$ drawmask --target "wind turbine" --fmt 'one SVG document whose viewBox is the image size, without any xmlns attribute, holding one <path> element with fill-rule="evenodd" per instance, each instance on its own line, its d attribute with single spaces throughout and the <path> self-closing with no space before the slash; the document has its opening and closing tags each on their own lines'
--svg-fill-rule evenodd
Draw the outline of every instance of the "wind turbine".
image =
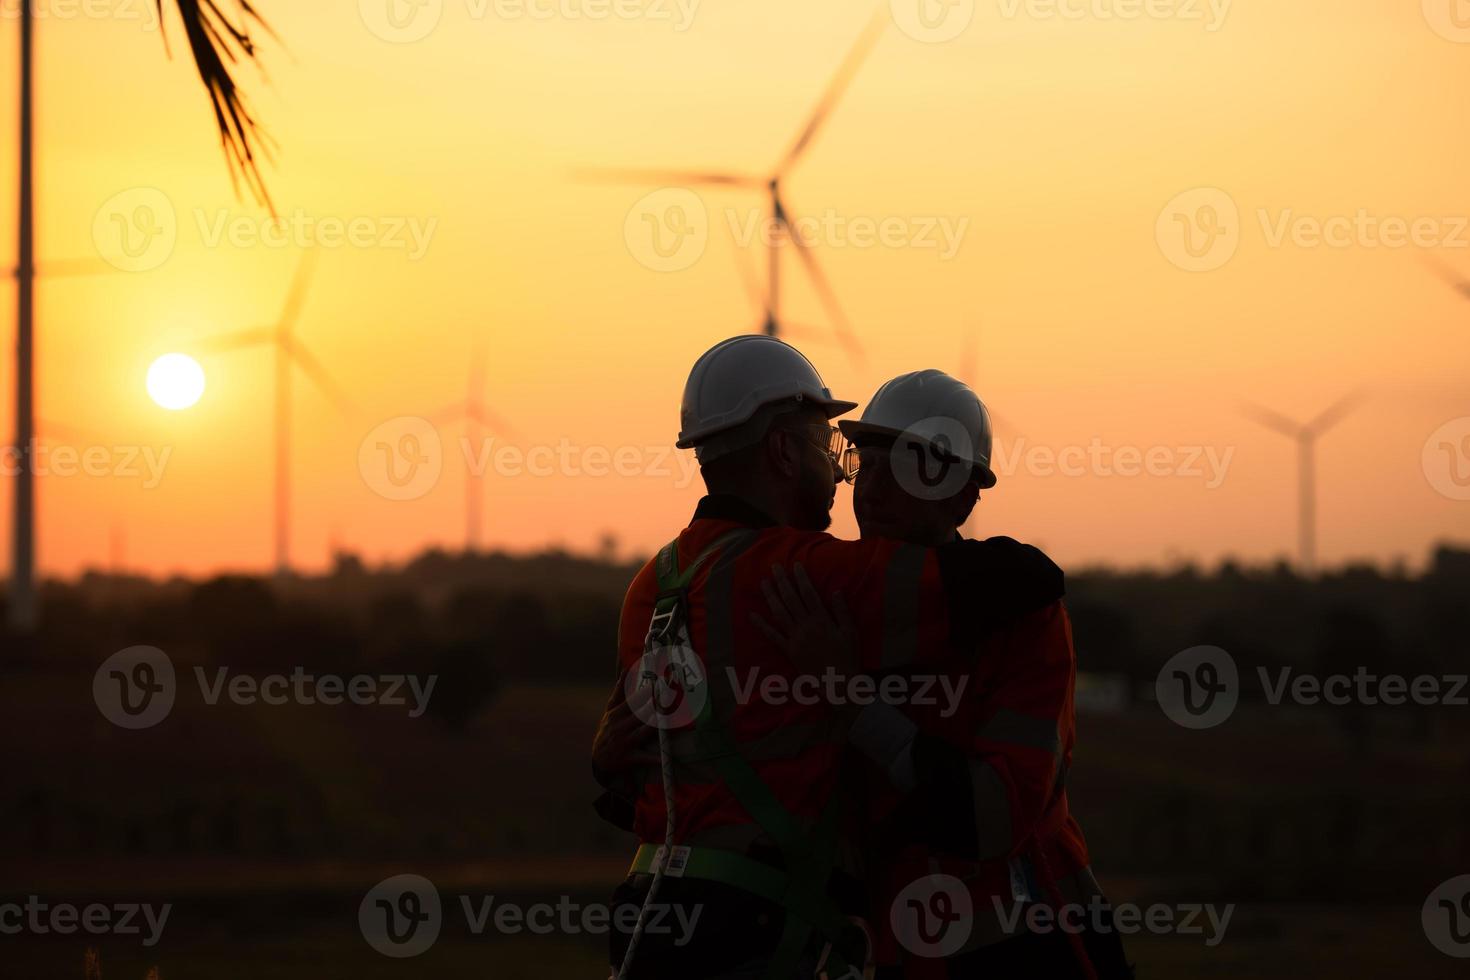
<svg viewBox="0 0 1470 980">
<path fill-rule="evenodd" d="M 343 414 L 350 414 L 351 403 L 320 362 L 294 334 L 316 261 L 316 253 L 307 249 L 298 265 L 278 319 L 272 326 L 245 330 L 217 337 L 205 342 L 205 348 L 215 354 L 268 344 L 274 351 L 274 558 L 277 576 L 289 575 L 290 481 L 290 445 L 292 406 L 292 365 L 298 367 Z"/>
<path fill-rule="evenodd" d="M 429 418 L 436 426 L 461 421 L 466 423 L 465 438 L 470 446 L 475 448 L 477 466 L 468 468 L 466 483 L 466 500 L 465 552 L 472 553 L 480 549 L 484 472 L 479 448 L 483 441 L 484 429 L 491 429 L 510 435 L 514 430 L 486 407 L 484 399 L 485 351 L 482 345 L 477 344 L 471 356 L 468 377 L 466 398 L 445 408 Z"/>
<path fill-rule="evenodd" d="M 34 413 L 34 288 L 38 279 L 120 273 L 117 269 L 100 258 L 77 258 L 37 263 L 34 258 L 32 237 L 33 211 L 31 200 L 31 163 L 27 152 L 23 163 L 22 252 L 20 263 L 4 269 L 4 277 L 16 281 L 18 293 L 16 434 L 14 443 L 21 454 L 15 481 L 11 579 L 9 601 L 10 624 L 20 633 L 34 630 L 37 620 L 35 579 L 34 478 L 29 448 L 37 439 L 37 419 Z M 30 108 L 23 108 L 24 141 L 29 142 Z"/>
<path fill-rule="evenodd" d="M 777 337 L 788 328 L 780 314 L 781 282 L 779 257 L 783 243 L 790 243 L 828 314 L 838 339 L 854 358 L 861 358 L 858 342 L 831 285 L 816 260 L 811 246 L 793 229 L 794 216 L 781 194 L 781 183 L 806 152 L 891 19 L 886 4 L 882 5 L 858 38 L 789 148 L 771 170 L 764 175 L 718 171 L 596 170 L 588 174 L 597 179 L 688 186 L 714 186 L 764 190 L 769 211 L 769 226 L 766 289 L 755 294 L 762 313 L 761 332 Z"/>
<path fill-rule="evenodd" d="M 993 408 L 990 402 L 984 400 L 984 395 L 978 384 L 979 372 L 977 365 L 979 346 L 979 328 L 974 326 L 968 326 L 964 330 L 956 377 L 970 387 L 982 399 L 993 425 L 1002 428 L 1015 435 L 1025 437 L 1023 433 L 1004 416 Z"/>
<path fill-rule="evenodd" d="M 955 377 L 970 387 L 982 401 L 991 420 L 993 429 L 991 464 L 998 474 L 1001 464 L 1007 460 L 1002 459 L 1000 434 L 998 430 L 1002 428 L 1018 437 L 1024 438 L 1023 434 L 1013 426 L 986 401 L 978 385 L 979 372 L 977 366 L 979 342 L 979 328 L 970 324 L 965 328 Z M 978 506 L 962 529 L 967 535 L 973 535 L 976 525 Z"/>
<path fill-rule="evenodd" d="M 832 335 L 825 329 L 806 323 L 796 322 L 783 318 L 779 321 L 778 330 L 769 330 L 765 325 L 775 322 L 775 316 L 751 266 L 738 244 L 733 252 L 742 283 L 752 304 L 759 312 L 762 318 L 762 330 L 773 336 L 778 335 L 796 337 L 803 341 L 823 344 L 835 342 L 842 347 L 852 362 L 861 365 L 866 364 L 866 353 L 850 328 L 845 327 Z"/>
<path fill-rule="evenodd" d="M 1299 423 L 1277 412 L 1252 404 L 1241 407 L 1247 417 L 1296 441 L 1298 453 L 1299 526 L 1299 566 L 1304 575 L 1313 574 L 1316 563 L 1316 444 L 1318 439 L 1358 407 L 1366 396 L 1361 389 L 1347 395 L 1305 424 Z"/>
</svg>

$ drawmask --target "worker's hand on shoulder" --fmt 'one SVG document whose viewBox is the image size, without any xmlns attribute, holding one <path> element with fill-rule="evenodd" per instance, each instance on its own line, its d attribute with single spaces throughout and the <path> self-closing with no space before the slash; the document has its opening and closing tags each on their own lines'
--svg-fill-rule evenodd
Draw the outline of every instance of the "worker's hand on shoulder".
<svg viewBox="0 0 1470 980">
<path fill-rule="evenodd" d="M 770 575 L 760 583 L 770 612 L 769 619 L 753 611 L 749 618 L 776 646 L 784 651 L 798 670 L 804 673 L 821 674 L 831 667 L 844 674 L 854 669 L 857 661 L 856 626 L 842 595 L 839 591 L 825 598 L 817 592 L 804 566 L 797 561 L 789 574 L 782 566 L 773 566 Z"/>
</svg>

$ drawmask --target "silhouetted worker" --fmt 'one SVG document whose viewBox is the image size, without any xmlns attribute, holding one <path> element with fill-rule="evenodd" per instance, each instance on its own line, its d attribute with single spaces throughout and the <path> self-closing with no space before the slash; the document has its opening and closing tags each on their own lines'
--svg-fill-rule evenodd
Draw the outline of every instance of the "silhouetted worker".
<svg viewBox="0 0 1470 980">
<path fill-rule="evenodd" d="M 878 936 L 878 978 L 1120 978 L 1133 976 L 1094 874 L 1081 828 L 1069 809 L 1065 785 L 1075 741 L 1074 696 L 1076 661 L 1068 615 L 1060 599 L 996 629 L 983 638 L 978 656 L 960 650 L 941 688 L 960 697 L 874 705 L 908 734 L 868 793 L 873 821 L 864 835 Z M 992 431 L 988 412 L 969 386 L 935 369 L 898 376 L 881 386 L 859 420 L 839 423 L 852 446 L 844 455 L 844 475 L 854 483 L 853 505 L 863 539 L 890 538 L 935 548 L 957 540 L 981 495 L 998 481 L 991 467 Z M 807 592 L 784 593 L 773 610 L 772 637 L 792 648 L 822 648 L 829 659 L 842 659 L 851 630 L 841 609 Z"/>
<path fill-rule="evenodd" d="M 857 976 L 871 955 L 864 917 L 868 904 L 853 855 L 841 853 L 852 817 L 839 792 L 839 769 L 850 747 L 883 763 L 909 731 L 888 714 L 827 697 L 802 697 L 798 681 L 833 665 L 804 662 L 765 634 L 751 616 L 768 608 L 762 586 L 773 570 L 801 564 L 813 588 L 846 597 L 854 609 L 856 659 L 865 676 L 920 669 L 926 657 L 946 658 L 953 649 L 974 650 L 988 631 L 1053 605 L 1063 594 L 1062 572 L 1039 551 L 1007 539 L 954 542 L 933 549 L 882 538 L 845 543 L 825 534 L 840 473 L 840 437 L 829 421 L 856 406 L 833 398 L 806 357 L 773 337 L 744 336 L 724 341 L 697 360 L 684 391 L 679 447 L 695 447 L 708 491 L 687 527 L 637 574 L 624 602 L 619 637 L 620 676 L 594 745 L 594 770 L 606 789 L 598 810 L 643 841 L 615 898 L 615 927 L 641 907 L 638 929 L 613 928 L 610 953 L 615 973 L 629 980 Z M 657 727 L 661 764 L 649 765 L 646 743 L 632 717 Z"/>
</svg>

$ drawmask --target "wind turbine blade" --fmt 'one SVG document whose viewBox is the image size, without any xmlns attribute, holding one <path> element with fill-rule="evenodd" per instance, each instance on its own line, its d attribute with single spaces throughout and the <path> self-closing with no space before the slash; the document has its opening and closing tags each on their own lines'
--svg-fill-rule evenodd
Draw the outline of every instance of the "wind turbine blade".
<svg viewBox="0 0 1470 980">
<path fill-rule="evenodd" d="M 464 403 L 455 403 L 423 417 L 436 426 L 449 424 L 470 417 L 470 413 L 468 405 Z"/>
<path fill-rule="evenodd" d="M 1260 424 L 1283 434 L 1292 439 L 1300 438 L 1306 429 L 1284 415 L 1252 403 L 1244 403 L 1241 408 L 1243 414 Z"/>
<path fill-rule="evenodd" d="M 469 391 L 477 397 L 482 395 L 485 381 L 487 355 L 483 342 L 477 341 L 472 350 L 470 357 L 468 384 Z"/>
<path fill-rule="evenodd" d="M 1342 398 L 1320 414 L 1306 425 L 1305 429 L 1315 435 L 1321 435 L 1341 421 L 1367 399 L 1367 392 L 1363 389 L 1357 389 Z"/>
<path fill-rule="evenodd" d="M 308 248 L 303 253 L 293 276 L 278 322 L 278 329 L 288 334 L 298 318 L 305 301 L 306 293 L 313 275 L 317 261 L 317 254 L 314 249 Z"/>
<path fill-rule="evenodd" d="M 295 339 L 284 339 L 282 343 L 285 352 L 334 405 L 344 415 L 355 414 L 355 406 L 345 392 L 331 377 L 319 360 L 305 346 Z"/>
<path fill-rule="evenodd" d="M 499 415 L 481 406 L 476 406 L 465 403 L 459 403 L 444 407 L 439 411 L 426 416 L 426 420 L 437 426 L 445 425 L 464 420 L 473 421 L 501 435 L 513 438 L 518 437 L 519 432 Z"/>
<path fill-rule="evenodd" d="M 780 324 L 781 335 L 821 344 L 836 344 L 841 343 L 836 335 L 829 329 L 806 323 L 793 323 L 783 320 Z"/>
<path fill-rule="evenodd" d="M 817 262 L 810 246 L 787 224 L 787 239 L 793 243 L 796 253 L 803 265 L 832 321 L 837 338 L 855 364 L 863 367 L 866 363 L 866 356 L 843 311 L 834 291 Z"/>
<path fill-rule="evenodd" d="M 123 270 L 100 258 L 74 258 L 41 263 L 37 269 L 40 276 L 51 278 L 97 275 L 115 275 L 122 274 Z"/>
<path fill-rule="evenodd" d="M 1421 256 L 1421 261 L 1433 274 L 1459 293 L 1465 298 L 1470 298 L 1470 280 L 1460 275 L 1443 263 L 1429 256 Z"/>
<path fill-rule="evenodd" d="M 211 353 L 218 353 L 261 344 L 267 344 L 273 342 L 275 338 L 274 332 L 267 328 L 254 328 L 206 338 L 198 343 L 199 349 Z"/>
<path fill-rule="evenodd" d="M 766 183 L 764 179 L 748 175 L 718 172 L 611 168 L 590 168 L 573 172 L 576 179 L 587 182 L 606 183 L 626 183 L 687 186 L 692 185 L 714 185 L 758 188 Z"/>
<path fill-rule="evenodd" d="M 958 378 L 973 389 L 976 383 L 976 369 L 977 337 L 978 329 L 973 326 L 967 326 L 964 331 L 962 346 L 958 368 L 959 372 Z"/>
<path fill-rule="evenodd" d="M 996 412 L 986 405 L 986 411 L 992 423 L 995 436 L 1002 430 L 1014 438 L 1025 438 L 1025 434 L 1018 426 L 1014 425 L 1009 417 Z M 992 464 L 996 462 L 995 455 L 993 451 Z"/>
<path fill-rule="evenodd" d="M 40 418 L 36 418 L 35 436 L 39 441 L 58 440 L 66 440 L 76 444 L 85 444 L 102 445 L 107 443 L 102 436 L 86 428 L 56 422 Z"/>
<path fill-rule="evenodd" d="M 100 257 L 57 260 L 38 263 L 35 270 L 37 279 L 43 279 L 93 275 L 119 275 L 125 272 Z M 16 279 L 19 274 L 19 266 L 9 266 L 5 273 L 7 278 Z"/>
<path fill-rule="evenodd" d="M 516 438 L 519 434 L 515 428 L 505 421 L 503 417 L 481 406 L 473 406 L 468 408 L 465 414 L 472 418 L 483 426 L 501 435 Z"/>
<path fill-rule="evenodd" d="M 747 295 L 753 305 L 764 318 L 769 316 L 769 305 L 766 297 L 760 287 L 754 270 L 750 265 L 746 251 L 735 244 L 732 250 L 741 279 Z"/>
<path fill-rule="evenodd" d="M 839 101 L 886 27 L 890 16 L 887 3 L 882 3 L 838 69 L 804 127 L 777 168 L 776 174 L 783 174 L 793 166 L 809 146 L 819 129 Z"/>
</svg>

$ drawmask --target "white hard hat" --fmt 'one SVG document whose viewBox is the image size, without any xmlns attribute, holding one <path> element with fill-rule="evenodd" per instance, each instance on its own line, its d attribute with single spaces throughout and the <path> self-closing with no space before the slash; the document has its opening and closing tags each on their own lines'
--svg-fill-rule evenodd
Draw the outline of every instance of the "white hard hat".
<svg viewBox="0 0 1470 980">
<path fill-rule="evenodd" d="M 707 442 L 711 437 L 751 421 L 762 407 L 785 401 L 799 401 L 823 409 L 829 419 L 857 408 L 857 403 L 835 399 L 810 361 L 793 347 L 773 337 L 762 335 L 742 335 L 723 341 L 705 352 L 694 364 L 684 390 L 680 412 L 681 428 L 676 446 L 684 449 Z"/>
<path fill-rule="evenodd" d="M 992 424 L 985 406 L 969 386 L 939 370 L 927 369 L 898 376 L 883 384 L 866 407 L 859 420 L 842 420 L 838 426 L 849 440 L 856 441 L 865 435 L 895 438 L 905 436 L 931 443 L 979 469 L 981 489 L 989 489 L 996 484 L 996 476 L 990 467 L 993 438 Z"/>
</svg>

